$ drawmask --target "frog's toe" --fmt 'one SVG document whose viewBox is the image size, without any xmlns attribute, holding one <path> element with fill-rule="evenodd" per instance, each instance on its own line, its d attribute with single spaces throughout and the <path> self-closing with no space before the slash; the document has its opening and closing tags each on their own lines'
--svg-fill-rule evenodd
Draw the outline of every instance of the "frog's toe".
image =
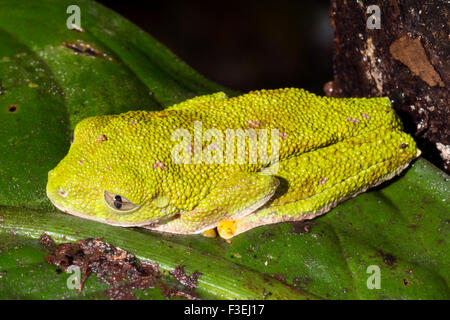
<svg viewBox="0 0 450 320">
<path fill-rule="evenodd" d="M 215 238 L 217 235 L 216 229 L 214 228 L 210 229 L 209 229 L 202 232 L 202 234 L 204 237 L 211 238 Z"/>
<path fill-rule="evenodd" d="M 235 221 L 222 221 L 218 224 L 217 229 L 217 231 L 221 237 L 225 239 L 229 239 L 233 237 L 235 235 L 237 226 L 237 222 Z"/>
</svg>

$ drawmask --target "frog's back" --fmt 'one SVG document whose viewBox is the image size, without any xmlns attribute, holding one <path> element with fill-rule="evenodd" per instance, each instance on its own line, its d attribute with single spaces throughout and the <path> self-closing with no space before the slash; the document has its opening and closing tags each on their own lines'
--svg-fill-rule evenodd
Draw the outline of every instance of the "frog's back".
<svg viewBox="0 0 450 320">
<path fill-rule="evenodd" d="M 259 130 L 266 129 L 270 138 L 271 129 L 277 129 L 280 139 L 280 156 L 290 156 L 338 142 L 350 137 L 357 136 L 383 128 L 401 129 L 401 123 L 392 108 L 390 101 L 386 98 L 339 98 L 321 97 L 302 89 L 288 88 L 286 89 L 253 91 L 236 97 L 229 98 L 223 93 L 197 97 L 168 108 L 167 112 L 174 112 L 173 116 L 178 119 L 182 118 L 185 126 L 192 126 L 193 121 L 201 121 L 203 130 L 212 129 L 221 130 L 225 135 L 227 129 Z"/>
</svg>

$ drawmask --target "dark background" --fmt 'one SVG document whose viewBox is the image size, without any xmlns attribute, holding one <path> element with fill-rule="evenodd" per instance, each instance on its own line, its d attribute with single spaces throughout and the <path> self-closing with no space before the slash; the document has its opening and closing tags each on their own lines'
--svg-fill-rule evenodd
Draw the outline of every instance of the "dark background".
<svg viewBox="0 0 450 320">
<path fill-rule="evenodd" d="M 254 89 L 267 89 L 298 86 L 323 95 L 323 84 L 332 79 L 333 32 L 328 15 L 329 0 L 291 1 L 284 0 L 276 1 L 240 1 L 230 0 L 225 2 L 213 1 L 183 1 L 179 0 L 165 1 L 108 1 L 104 0 L 99 2 L 126 17 L 156 38 L 187 63 L 209 79 L 227 87 L 245 92 Z"/>
</svg>

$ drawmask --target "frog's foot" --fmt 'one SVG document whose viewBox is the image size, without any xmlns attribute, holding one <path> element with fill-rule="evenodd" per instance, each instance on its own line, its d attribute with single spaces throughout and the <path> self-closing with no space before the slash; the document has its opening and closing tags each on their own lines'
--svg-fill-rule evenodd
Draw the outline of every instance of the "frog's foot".
<svg viewBox="0 0 450 320">
<path fill-rule="evenodd" d="M 215 238 L 217 235 L 216 229 L 214 228 L 210 229 L 209 229 L 202 232 L 202 234 L 204 237 L 211 238 Z"/>
<path fill-rule="evenodd" d="M 217 229 L 217 231 L 219 234 L 223 239 L 228 239 L 232 238 L 235 234 L 237 229 L 237 221 L 222 221 L 218 224 Z"/>
</svg>

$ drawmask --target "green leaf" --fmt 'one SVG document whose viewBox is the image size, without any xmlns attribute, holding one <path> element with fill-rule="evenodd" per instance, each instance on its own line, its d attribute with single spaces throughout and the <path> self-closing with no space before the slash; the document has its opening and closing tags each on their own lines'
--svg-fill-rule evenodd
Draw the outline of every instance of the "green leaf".
<svg viewBox="0 0 450 320">
<path fill-rule="evenodd" d="M 220 91 L 236 94 L 205 79 L 181 61 L 154 39 L 120 16 L 92 1 L 26 1 L 16 2 L 0 0 L 0 298 L 7 299 L 105 299 L 102 293 L 107 287 L 91 274 L 80 296 L 65 285 L 69 275 L 44 262 L 45 252 L 37 240 L 44 232 L 54 237 L 59 243 L 89 237 L 102 237 L 104 241 L 134 253 L 138 258 L 157 262 L 163 270 L 170 271 L 178 265 L 185 265 L 188 273 L 200 270 L 199 293 L 202 298 L 233 299 L 301 299 L 312 298 L 339 299 L 450 299 L 449 192 L 448 177 L 423 159 L 418 159 L 404 175 L 348 201 L 309 223 L 286 223 L 256 228 L 234 238 L 228 243 L 221 239 L 161 234 L 136 228 L 120 228 L 81 219 L 58 212 L 45 197 L 46 173 L 55 166 L 67 152 L 71 133 L 76 123 L 87 116 L 116 113 L 138 109 L 157 110 L 197 95 Z M 80 6 L 82 32 L 66 29 L 67 7 L 73 4 Z M 378 266 L 380 273 L 380 289 L 369 289 L 372 273 L 369 266 Z M 142 298 L 164 298 L 156 288 L 138 295 Z"/>
</svg>

